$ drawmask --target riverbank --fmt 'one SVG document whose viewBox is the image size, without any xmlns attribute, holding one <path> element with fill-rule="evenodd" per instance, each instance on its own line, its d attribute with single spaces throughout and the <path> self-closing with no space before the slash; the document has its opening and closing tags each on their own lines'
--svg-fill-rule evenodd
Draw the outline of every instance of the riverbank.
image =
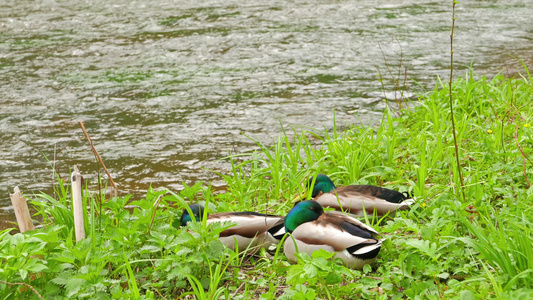
<svg viewBox="0 0 533 300">
<path fill-rule="evenodd" d="M 242 299 L 259 298 L 263 299 L 364 298 L 368 299 L 427 298 L 519 298 L 533 295 L 533 279 L 530 275 L 533 258 L 532 245 L 533 159 L 533 79 L 524 70 L 524 77 L 509 79 L 499 76 L 490 80 L 470 74 L 453 82 L 454 111 L 458 136 L 459 156 L 465 184 L 463 198 L 455 162 L 447 85 L 440 82 L 416 104 L 406 102 L 400 111 L 387 110 L 379 126 L 355 126 L 343 132 L 307 131 L 290 139 L 285 134 L 272 148 L 257 143 L 264 151 L 230 157 L 233 167 L 229 174 L 219 174 L 227 184 L 227 191 L 215 194 L 208 183 L 186 186 L 179 194 L 151 189 L 145 199 L 115 198 L 99 202 L 97 191 L 87 192 L 87 239 L 75 245 L 68 208 L 69 188 L 59 184 L 56 197 L 43 195 L 37 205 L 45 228 L 34 232 L 11 235 L 7 230 L 0 233 L 0 278 L 14 285 L 0 283 L 0 293 L 5 297 L 21 298 L 42 295 L 45 299 L 80 298 L 173 298 L 187 296 Z M 374 266 L 360 271 L 350 270 L 332 261 L 302 259 L 296 264 L 290 264 L 281 252 L 270 255 L 262 253 L 252 257 L 240 256 L 222 248 L 216 240 L 216 233 L 199 226 L 176 229 L 170 225 L 180 214 L 184 201 L 207 203 L 213 212 L 249 210 L 285 215 L 292 206 L 291 199 L 302 190 L 305 178 L 317 172 L 329 174 L 337 185 L 371 184 L 413 193 L 417 200 L 411 210 L 391 218 L 379 219 L 368 217 L 366 222 L 372 225 L 387 239 Z"/>
</svg>

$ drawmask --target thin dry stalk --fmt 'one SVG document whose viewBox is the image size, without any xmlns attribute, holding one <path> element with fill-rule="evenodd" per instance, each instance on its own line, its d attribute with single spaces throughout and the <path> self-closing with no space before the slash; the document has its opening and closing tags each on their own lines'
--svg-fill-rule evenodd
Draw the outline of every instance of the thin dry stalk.
<svg viewBox="0 0 533 300">
<path fill-rule="evenodd" d="M 521 153 L 523 161 L 523 166 L 524 166 L 523 170 L 523 174 L 527 183 L 528 187 L 528 188 L 532 186 L 531 185 L 528 179 L 527 174 L 527 168 L 526 159 L 531 163 L 533 164 L 526 155 L 523 150 L 519 142 L 518 137 L 518 131 L 519 127 L 514 120 L 512 121 L 516 123 L 515 124 L 516 129 L 514 137 L 516 141 L 517 146 Z"/>
<path fill-rule="evenodd" d="M 407 66 L 404 66 L 404 82 L 403 84 L 405 88 L 407 93 L 409 93 L 410 88 L 409 90 L 408 77 Z M 407 100 L 405 103 L 406 107 L 410 110 L 409 103 Z"/>
<path fill-rule="evenodd" d="M 409 108 L 408 103 L 409 102 L 405 101 L 404 102 L 405 96 L 404 92 L 400 89 L 399 88 L 399 83 L 401 76 L 401 68 L 403 64 L 403 49 L 399 40 L 397 36 L 395 34 L 395 39 L 398 44 L 400 48 L 400 57 L 398 69 L 397 86 L 397 90 L 400 93 L 401 97 L 398 102 L 401 109 L 403 101 L 404 103 L 407 108 Z M 409 89 L 407 85 L 407 78 L 408 80 L 407 73 L 407 66 L 404 65 L 404 80 L 403 87 L 408 91 Z"/>
<path fill-rule="evenodd" d="M 380 66 L 376 66 L 380 79 L 380 80 L 382 87 L 383 92 L 383 96 L 386 101 L 387 106 L 388 106 L 391 111 L 395 112 L 398 117 L 400 116 L 398 111 L 392 109 L 387 98 L 387 96 L 385 92 L 386 91 L 384 83 L 384 78 L 379 67 Z M 378 42 L 378 47 L 379 47 L 382 54 L 383 58 L 384 59 L 386 68 L 391 76 L 392 74 L 392 73 L 389 67 L 387 60 L 385 56 L 382 48 L 380 44 Z M 394 78 L 393 76 L 393 80 L 394 82 Z M 397 85 L 396 83 L 395 81 L 395 85 Z"/>
<path fill-rule="evenodd" d="M 409 108 L 409 106 L 405 100 L 405 96 L 404 92 L 400 88 L 400 80 L 402 75 L 403 55 L 403 50 L 399 40 L 396 36 L 396 40 L 400 48 L 400 59 L 398 69 L 398 74 L 396 77 L 393 73 L 386 58 L 380 43 L 378 46 L 384 61 L 385 61 L 385 66 L 389 75 L 394 83 L 394 100 L 398 105 L 399 110 L 392 110 L 399 118 L 400 114 L 400 110 L 402 109 L 402 105 L 405 104 L 405 107 Z M 387 100 L 387 96 L 385 93 L 385 87 L 384 78 L 378 65 L 376 67 L 379 77 L 379 81 L 381 84 L 381 88 L 383 91 L 383 97 Z M 408 80 L 407 73 L 407 66 L 403 66 L 404 68 L 404 75 L 403 86 L 407 92 L 409 91 L 409 87 L 407 84 Z M 388 101 L 386 101 L 389 108 L 392 108 Z M 400 96 L 398 97 L 397 93 L 400 93 Z"/>
<path fill-rule="evenodd" d="M 100 168 L 98 168 L 98 181 L 97 179 L 98 186 L 99 195 L 98 193 L 99 214 L 99 225 L 98 227 L 100 232 L 101 228 L 101 223 L 103 206 L 102 204 L 103 200 L 102 189 L 101 181 L 101 177 Z"/>
<path fill-rule="evenodd" d="M 152 286 L 149 286 L 155 291 L 156 291 L 161 298 L 167 300 L 167 298 L 162 295 L 159 291 L 159 290 Z"/>
<path fill-rule="evenodd" d="M 243 287 L 245 283 L 245 282 L 244 280 L 241 284 L 236 290 L 232 296 L 233 299 Z"/>
<path fill-rule="evenodd" d="M 502 117 L 501 126 L 501 138 L 500 136 L 501 141 L 501 145 L 503 152 L 503 163 L 506 163 L 505 159 L 506 155 L 506 152 L 504 140 L 504 120 Z"/>
<path fill-rule="evenodd" d="M 380 44 L 378 42 L 378 46 L 382 55 L 388 73 L 394 83 L 395 101 L 398 105 L 401 110 L 403 104 L 405 103 L 406 107 L 409 108 L 409 107 L 406 101 L 403 101 L 405 98 L 404 92 L 400 88 L 400 84 L 401 72 L 403 64 L 403 49 L 399 40 L 395 35 L 395 39 L 400 49 L 400 56 L 397 76 L 394 75 L 390 67 L 383 50 Z M 409 89 L 407 85 L 408 78 L 407 75 L 407 66 L 404 66 L 404 78 L 403 87 L 408 91 Z M 383 76 L 380 71 L 379 67 L 377 67 L 379 75 L 382 86 L 383 91 L 385 94 L 385 90 L 383 80 Z M 397 96 L 397 93 L 400 93 L 400 97 Z"/>
<path fill-rule="evenodd" d="M 393 111 L 387 99 L 385 91 L 386 91 L 385 87 L 383 73 L 382 75 L 381 70 L 377 65 L 376 68 L 378 72 L 379 77 L 379 81 L 381 84 L 383 93 L 383 97 L 385 100 L 386 104 L 392 112 Z"/>
<path fill-rule="evenodd" d="M 28 284 L 23 282 L 18 283 L 5 282 L 7 281 L 0 280 L 0 283 L 6 284 L 10 286 L 11 287 L 13 285 L 21 285 L 26 287 L 30 289 L 37 295 L 39 299 L 44 300 L 44 299 L 38 292 L 35 288 Z"/>
<path fill-rule="evenodd" d="M 456 129 L 454 117 L 453 104 L 452 79 L 453 81 L 453 37 L 456 17 L 455 19 L 455 7 L 457 2 L 454 0 L 452 0 L 453 4 L 452 9 L 452 25 L 450 37 L 450 42 L 451 40 L 450 47 L 451 51 L 450 58 L 450 73 L 449 88 L 450 108 L 451 116 L 452 130 L 454 141 L 454 145 L 457 169 L 460 181 L 460 188 L 464 202 L 466 199 L 464 188 L 464 182 L 461 169 L 457 139 Z"/>
<path fill-rule="evenodd" d="M 103 161 L 94 146 L 92 141 L 87 132 L 82 121 L 80 120 L 79 119 L 79 124 L 91 146 L 93 152 L 96 157 L 102 166 L 108 177 L 114 189 L 114 196 L 116 197 L 118 193 L 118 191 L 114 182 Z"/>
</svg>

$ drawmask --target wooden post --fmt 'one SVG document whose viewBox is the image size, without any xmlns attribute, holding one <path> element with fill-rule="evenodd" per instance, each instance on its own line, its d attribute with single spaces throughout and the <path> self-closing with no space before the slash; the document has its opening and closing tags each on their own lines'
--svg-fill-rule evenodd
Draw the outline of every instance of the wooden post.
<svg viewBox="0 0 533 300">
<path fill-rule="evenodd" d="M 18 185 L 14 189 L 14 193 L 10 195 L 11 200 L 15 213 L 18 225 L 19 225 L 20 232 L 30 231 L 35 229 L 32 221 L 30 215 L 26 200 L 21 194 Z"/>
<path fill-rule="evenodd" d="M 84 220 L 83 211 L 82 188 L 82 177 L 79 170 L 78 170 L 77 166 L 74 166 L 74 171 L 71 176 L 72 190 L 72 203 L 74 218 L 75 232 L 76 238 L 76 242 L 78 242 L 85 238 Z"/>
</svg>

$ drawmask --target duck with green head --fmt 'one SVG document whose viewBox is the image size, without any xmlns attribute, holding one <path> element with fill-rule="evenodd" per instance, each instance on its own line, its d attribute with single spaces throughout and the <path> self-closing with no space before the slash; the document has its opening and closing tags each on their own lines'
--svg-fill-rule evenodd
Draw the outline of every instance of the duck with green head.
<svg viewBox="0 0 533 300">
<path fill-rule="evenodd" d="M 295 252 L 305 252 L 310 255 L 315 251 L 322 249 L 334 253 L 336 258 L 340 258 L 346 266 L 357 269 L 361 269 L 365 265 L 373 262 L 380 251 L 382 242 L 375 237 L 379 234 L 374 229 L 351 217 L 341 214 L 337 214 L 325 213 L 322 206 L 318 202 L 311 200 L 303 201 L 294 206 L 284 219 L 285 231 L 292 235 L 286 238 L 284 245 L 284 252 L 289 260 L 296 262 Z"/>
<path fill-rule="evenodd" d="M 315 201 L 324 207 L 331 207 L 337 211 L 346 212 L 356 217 L 360 217 L 366 214 L 371 215 L 375 213 L 379 216 L 383 216 L 389 214 L 393 214 L 399 210 L 407 210 L 414 202 L 410 194 L 406 192 L 402 193 L 397 191 L 370 185 L 351 185 L 337 188 L 331 179 L 327 176 L 323 174 L 318 174 L 316 179 L 310 178 L 307 184 L 307 191 L 296 198 L 296 200 L 303 199 L 307 196 L 308 191 L 311 191 L 311 195 Z"/>
<path fill-rule="evenodd" d="M 221 232 L 219 236 L 219 240 L 230 249 L 241 252 L 247 249 L 254 249 L 257 247 L 267 247 L 278 244 L 285 233 L 283 221 L 283 217 L 274 215 L 246 211 L 244 212 L 229 212 L 209 214 L 205 223 L 208 225 L 214 222 L 231 222 L 236 223 L 236 225 Z M 196 221 L 202 221 L 204 214 L 204 207 L 198 204 L 190 204 L 190 208 Z M 185 226 L 192 221 L 191 215 L 185 209 L 180 219 L 180 225 Z M 238 249 L 235 248 L 238 243 Z"/>
</svg>

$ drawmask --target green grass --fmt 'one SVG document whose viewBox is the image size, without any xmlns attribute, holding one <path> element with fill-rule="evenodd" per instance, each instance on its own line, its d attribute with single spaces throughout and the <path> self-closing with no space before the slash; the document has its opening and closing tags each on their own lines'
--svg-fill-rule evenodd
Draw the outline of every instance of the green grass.
<svg viewBox="0 0 533 300">
<path fill-rule="evenodd" d="M 7 230 L 0 233 L 0 294 L 3 298 L 36 298 L 38 293 L 46 299 L 86 298 L 147 299 L 175 299 L 181 297 L 237 299 L 357 299 L 447 299 L 528 298 L 533 296 L 533 219 L 533 190 L 529 183 L 533 178 L 533 81 L 526 69 L 524 77 L 509 80 L 501 76 L 490 79 L 469 74 L 453 83 L 454 103 L 461 166 L 465 182 L 465 201 L 456 188 L 460 181 L 454 171 L 456 167 L 450 120 L 448 85 L 439 81 L 433 91 L 421 96 L 419 101 L 398 112 L 385 111 L 380 126 L 354 126 L 344 131 L 311 130 L 283 135 L 270 146 L 256 141 L 259 151 L 225 157 L 232 165 L 231 173 L 219 174 L 227 183 L 227 191 L 215 194 L 210 185 L 198 183 L 178 193 L 150 190 L 144 199 L 114 198 L 106 200 L 101 204 L 86 190 L 88 239 L 75 244 L 70 207 L 70 187 L 61 181 L 55 195 L 36 195 L 33 203 L 43 220 L 44 228 L 24 234 L 12 234 Z M 414 193 L 417 199 L 412 211 L 380 220 L 370 216 L 366 219 L 386 238 L 376 264 L 359 271 L 345 268 L 326 253 L 300 256 L 297 264 L 289 264 L 279 246 L 276 253 L 248 256 L 225 249 L 217 239 L 217 234 L 229 225 L 193 223 L 187 228 L 175 228 L 172 224 L 178 219 L 186 201 L 199 202 L 209 207 L 211 212 L 251 210 L 285 215 L 292 206 L 291 199 L 302 191 L 305 178 L 319 172 L 328 174 L 338 186 L 353 184 L 372 184 Z M 35 287 L 35 292 L 24 285 L 7 283 L 23 283 Z"/>
</svg>

